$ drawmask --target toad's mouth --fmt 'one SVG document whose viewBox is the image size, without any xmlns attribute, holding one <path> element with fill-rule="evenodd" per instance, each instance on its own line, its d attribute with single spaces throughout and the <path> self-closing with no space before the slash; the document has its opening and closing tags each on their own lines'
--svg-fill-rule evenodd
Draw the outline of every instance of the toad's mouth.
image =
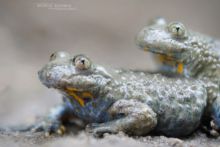
<svg viewBox="0 0 220 147">
<path fill-rule="evenodd" d="M 92 93 L 80 90 L 80 89 L 75 88 L 71 87 L 66 87 L 64 91 L 75 100 L 80 104 L 80 106 L 84 107 L 87 102 L 91 101 L 94 97 L 92 94 Z"/>
<path fill-rule="evenodd" d="M 151 52 L 155 54 L 156 54 L 157 61 L 158 59 L 163 65 L 167 65 L 174 69 L 175 69 L 176 73 L 179 74 L 183 74 L 184 70 L 184 65 L 182 61 L 180 61 L 180 53 L 176 52 L 178 53 L 172 53 L 174 54 L 168 53 L 170 54 L 165 53 L 162 51 L 153 49 L 146 47 L 144 47 L 144 51 Z"/>
<path fill-rule="evenodd" d="M 183 74 L 184 70 L 184 66 L 183 62 L 179 61 L 175 58 L 174 58 L 171 56 L 169 56 L 161 54 L 157 54 L 156 57 L 162 64 L 167 65 L 175 69 L 176 73 L 181 74 Z"/>
</svg>

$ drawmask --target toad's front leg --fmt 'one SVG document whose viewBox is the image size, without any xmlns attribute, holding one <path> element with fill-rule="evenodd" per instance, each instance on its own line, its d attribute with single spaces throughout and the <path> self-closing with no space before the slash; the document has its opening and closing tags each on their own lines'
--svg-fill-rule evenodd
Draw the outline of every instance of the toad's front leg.
<svg viewBox="0 0 220 147">
<path fill-rule="evenodd" d="M 74 119 L 72 120 L 76 119 L 72 112 L 72 110 L 64 103 L 60 105 L 59 105 L 51 110 L 50 114 L 46 117 L 41 122 L 37 123 L 32 126 L 31 127 L 31 131 L 34 132 L 39 132 L 44 131 L 46 136 L 50 135 L 52 133 L 57 133 L 61 135 L 62 134 L 65 132 L 65 126 L 62 124 L 65 122 Z"/>
<path fill-rule="evenodd" d="M 157 117 L 155 112 L 147 105 L 141 102 L 140 102 L 133 100 L 118 100 L 110 107 L 108 111 L 109 113 L 113 118 L 113 120 L 111 121 L 99 124 L 92 124 L 88 125 L 87 130 L 91 133 L 92 133 L 96 136 L 101 136 L 105 133 L 117 133 L 120 131 L 124 132 L 131 135 L 143 135 L 149 133 L 156 126 L 157 122 Z"/>
</svg>

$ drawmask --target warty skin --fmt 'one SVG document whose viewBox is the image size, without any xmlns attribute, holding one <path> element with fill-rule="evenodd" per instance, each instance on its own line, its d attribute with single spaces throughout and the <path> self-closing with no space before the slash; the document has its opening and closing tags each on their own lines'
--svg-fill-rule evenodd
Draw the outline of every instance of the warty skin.
<svg viewBox="0 0 220 147">
<path fill-rule="evenodd" d="M 97 136 L 100 136 L 105 133 L 116 133 L 122 131 L 130 135 L 145 135 L 152 132 L 169 136 L 177 137 L 190 135 L 194 130 L 198 128 L 207 105 L 207 93 L 205 88 L 201 82 L 197 80 L 180 79 L 170 78 L 157 74 L 150 74 L 146 72 L 120 69 L 111 69 L 95 64 L 87 57 L 83 55 L 79 55 L 73 56 L 65 52 L 57 52 L 52 55 L 50 60 L 39 72 L 39 79 L 46 87 L 58 90 L 63 96 L 63 103 L 54 110 L 45 121 L 34 126 L 33 131 L 42 130 L 48 133 L 56 132 L 60 133 L 64 133 L 63 118 L 77 118 L 83 121 L 87 126 L 87 130 Z"/>
<path fill-rule="evenodd" d="M 191 30 L 185 27 L 183 23 L 177 21 L 168 23 L 164 18 L 156 18 L 148 25 L 143 28 L 138 34 L 136 38 L 136 42 L 139 47 L 143 50 L 148 51 L 154 53 L 158 57 L 159 61 L 162 65 L 160 69 L 160 72 L 168 74 L 180 75 L 189 78 L 193 78 L 198 79 L 203 81 L 207 88 L 208 94 L 208 104 L 209 108 L 208 111 L 211 111 L 212 115 L 212 119 L 211 124 L 214 130 L 220 130 L 220 108 L 219 110 L 220 102 L 219 90 L 220 68 L 220 41 L 212 37 Z"/>
</svg>

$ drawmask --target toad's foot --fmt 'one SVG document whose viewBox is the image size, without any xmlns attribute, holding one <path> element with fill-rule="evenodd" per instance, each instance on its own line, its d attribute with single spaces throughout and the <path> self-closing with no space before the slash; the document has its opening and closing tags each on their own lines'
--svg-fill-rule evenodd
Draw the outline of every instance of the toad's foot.
<svg viewBox="0 0 220 147">
<path fill-rule="evenodd" d="M 99 137 L 104 136 L 102 135 L 106 133 L 113 134 L 117 134 L 118 132 L 116 128 L 117 127 L 115 127 L 108 123 L 96 124 L 98 123 L 93 123 L 88 125 L 87 124 L 86 130 L 87 132 L 92 133 L 95 137 Z"/>
<path fill-rule="evenodd" d="M 210 133 L 213 137 L 217 137 L 220 136 L 220 129 L 214 121 L 213 119 L 210 123 L 210 125 L 212 129 L 211 128 Z"/>
<path fill-rule="evenodd" d="M 213 103 L 212 112 L 212 119 L 210 123 L 211 128 L 210 133 L 210 135 L 214 136 L 212 137 L 216 137 L 220 136 L 220 98 L 219 95 Z"/>
<path fill-rule="evenodd" d="M 63 125 L 64 119 L 67 118 L 67 120 L 68 120 L 73 117 L 70 109 L 64 104 L 60 105 L 59 105 L 51 110 L 50 114 L 44 120 L 39 123 L 35 125 L 31 128 L 32 132 L 37 132 L 44 131 L 46 136 L 48 136 L 52 133 L 56 133 L 60 135 L 64 134 L 65 130 L 66 130 L 64 126 Z"/>
<path fill-rule="evenodd" d="M 98 137 L 102 136 L 105 133 L 113 133 L 113 134 L 117 133 L 121 131 L 131 135 L 135 134 L 136 135 L 141 135 L 149 133 L 156 126 L 157 122 L 156 113 L 147 105 L 143 103 L 133 100 L 118 100 L 118 101 L 114 103 L 110 109 L 108 111 L 113 118 L 113 121 L 105 122 L 107 123 L 95 124 L 91 124 L 87 127 L 87 131 Z"/>
<path fill-rule="evenodd" d="M 208 135 L 210 137 L 214 137 L 215 138 L 220 136 L 218 127 L 217 126 L 214 122 L 214 120 L 212 120 L 211 119 L 210 124 L 205 124 L 201 125 L 201 131 Z"/>
<path fill-rule="evenodd" d="M 31 130 L 33 132 L 41 132 L 41 131 L 45 132 L 45 136 L 47 137 L 51 135 L 52 133 L 56 133 L 60 135 L 65 134 L 63 133 L 67 130 L 65 128 L 60 121 L 54 121 L 47 120 L 43 121 L 33 126 Z"/>
</svg>

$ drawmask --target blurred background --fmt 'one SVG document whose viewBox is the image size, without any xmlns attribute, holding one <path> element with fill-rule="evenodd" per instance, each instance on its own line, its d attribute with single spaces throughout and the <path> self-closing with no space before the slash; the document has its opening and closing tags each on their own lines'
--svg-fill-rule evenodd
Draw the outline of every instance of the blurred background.
<svg viewBox="0 0 220 147">
<path fill-rule="evenodd" d="M 18 0 L 14 1 L 10 0 L 0 0 L 0 125 L 4 126 L 31 123 L 35 120 L 36 116 L 41 116 L 48 112 L 51 107 L 61 101 L 59 94 L 52 90 L 49 90 L 40 83 L 36 73 L 48 61 L 50 54 L 55 51 L 64 50 L 73 54 L 82 53 L 87 54 L 94 62 L 108 66 L 115 67 L 146 69 L 152 70 L 155 64 L 150 55 L 138 49 L 134 42 L 134 37 L 143 26 L 147 24 L 150 19 L 159 16 L 165 17 L 169 20 L 177 20 L 181 21 L 188 27 L 192 29 L 220 39 L 220 33 L 219 29 L 220 23 L 220 0 L 214 0 L 134 0 L 95 0 L 91 1 L 87 0 Z"/>
</svg>

